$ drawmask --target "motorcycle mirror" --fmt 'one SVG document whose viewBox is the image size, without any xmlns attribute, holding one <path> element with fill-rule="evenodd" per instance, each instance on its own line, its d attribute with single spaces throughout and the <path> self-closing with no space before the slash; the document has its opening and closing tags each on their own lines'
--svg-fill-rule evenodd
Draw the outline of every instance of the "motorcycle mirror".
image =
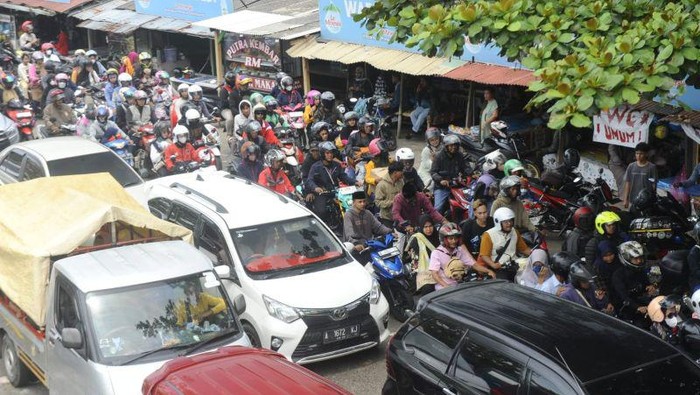
<svg viewBox="0 0 700 395">
<path fill-rule="evenodd" d="M 354 98 L 350 98 L 350 102 L 352 103 L 356 103 L 358 100 L 359 99 L 352 97 Z"/>
<path fill-rule="evenodd" d="M 656 183 L 656 179 L 652 177 L 651 177 L 647 179 L 649 180 L 648 181 L 652 183 Z"/>
<path fill-rule="evenodd" d="M 574 183 L 578 183 L 583 179 L 580 177 L 581 176 L 577 177 L 574 179 Z"/>
</svg>

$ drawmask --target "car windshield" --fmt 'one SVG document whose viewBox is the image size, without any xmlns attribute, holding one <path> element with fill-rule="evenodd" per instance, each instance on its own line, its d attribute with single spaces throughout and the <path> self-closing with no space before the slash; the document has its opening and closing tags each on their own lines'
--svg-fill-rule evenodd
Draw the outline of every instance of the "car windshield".
<svg viewBox="0 0 700 395">
<path fill-rule="evenodd" d="M 91 154 L 48 161 L 47 164 L 50 176 L 57 176 L 109 172 L 123 187 L 127 187 L 143 183 L 143 181 L 133 169 L 116 155 L 110 152 L 100 152 Z"/>
<path fill-rule="evenodd" d="M 324 226 L 315 217 L 306 217 L 286 221 L 266 224 L 248 228 L 230 230 L 237 251 L 247 273 L 252 277 L 260 279 L 293 275 L 315 270 L 320 270 L 349 262 L 349 258 L 342 247 Z"/>
<path fill-rule="evenodd" d="M 678 355 L 668 359 L 632 370 L 586 385 L 589 393 L 601 395 L 613 394 L 700 394 L 700 368 L 687 358 Z"/>
<path fill-rule="evenodd" d="M 237 324 L 227 299 L 222 294 L 222 286 L 213 273 L 209 271 L 177 279 L 144 284 L 137 286 L 87 293 L 86 302 L 96 341 L 98 358 L 105 364 L 118 365 L 141 355 L 173 347 L 179 348 L 197 344 L 227 334 L 240 333 Z"/>
</svg>

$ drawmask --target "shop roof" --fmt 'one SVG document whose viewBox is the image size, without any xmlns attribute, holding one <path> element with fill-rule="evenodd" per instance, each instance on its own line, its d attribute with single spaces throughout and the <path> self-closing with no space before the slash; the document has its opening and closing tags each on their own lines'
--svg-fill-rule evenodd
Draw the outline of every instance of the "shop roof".
<svg viewBox="0 0 700 395">
<path fill-rule="evenodd" d="M 660 103 L 656 101 L 644 99 L 641 99 L 639 102 L 631 107 L 634 110 L 642 111 L 642 110 L 646 111 L 663 116 L 675 114 L 683 110 L 679 107 L 668 104 Z"/>
<path fill-rule="evenodd" d="M 268 37 L 288 40 L 319 32 L 318 0 L 300 0 L 296 1 L 282 0 L 265 0 L 251 1 L 249 5 L 240 0 L 234 0 L 234 12 L 217 17 L 194 23 L 195 26 L 227 32 Z"/>
<path fill-rule="evenodd" d="M 77 27 L 111 32 L 121 34 L 128 34 L 139 28 L 192 35 L 200 37 L 210 38 L 214 36 L 208 29 L 195 26 L 189 21 L 152 15 L 142 14 L 135 11 L 133 0 L 113 0 L 98 4 L 70 14 L 71 16 L 83 21 Z"/>
<path fill-rule="evenodd" d="M 690 125 L 696 128 L 700 128 L 700 111 L 687 110 L 683 110 L 675 114 L 666 116 L 660 120 L 664 121 L 676 123 L 685 123 Z"/>
<path fill-rule="evenodd" d="M 451 79 L 471 81 L 488 85 L 512 85 L 526 87 L 537 78 L 532 71 L 525 69 L 516 69 L 504 66 L 473 62 L 469 62 L 443 75 Z"/>
<path fill-rule="evenodd" d="M 0 0 L 0 7 L 26 12 L 51 16 L 57 13 L 63 13 L 82 5 L 92 2 L 92 0 L 63 0 L 59 2 L 58 1 L 36 0 Z"/>
<path fill-rule="evenodd" d="M 293 43 L 291 48 L 287 50 L 287 54 L 292 57 L 299 57 L 309 59 L 317 59 L 340 62 L 346 64 L 365 62 L 376 68 L 387 71 L 394 71 L 414 75 L 422 75 L 441 76 L 465 63 L 466 62 L 457 59 L 449 61 L 444 58 L 430 58 L 416 53 L 333 41 L 327 42 L 319 42 L 316 37 L 310 37 Z"/>
</svg>

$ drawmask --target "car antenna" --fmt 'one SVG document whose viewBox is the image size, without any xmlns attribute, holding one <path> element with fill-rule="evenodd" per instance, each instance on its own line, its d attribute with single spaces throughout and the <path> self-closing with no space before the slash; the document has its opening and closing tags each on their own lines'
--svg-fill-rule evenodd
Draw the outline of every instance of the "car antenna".
<svg viewBox="0 0 700 395">
<path fill-rule="evenodd" d="M 559 349 L 558 346 L 555 346 L 555 350 L 556 350 L 561 360 L 564 364 L 568 371 L 572 376 L 572 377 L 576 377 L 576 376 L 571 369 L 563 356 L 563 355 Z"/>
</svg>

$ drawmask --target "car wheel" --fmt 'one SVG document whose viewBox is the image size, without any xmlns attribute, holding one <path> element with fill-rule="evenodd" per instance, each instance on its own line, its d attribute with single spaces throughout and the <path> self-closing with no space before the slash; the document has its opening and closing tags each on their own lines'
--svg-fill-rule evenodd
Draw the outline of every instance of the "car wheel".
<svg viewBox="0 0 700 395">
<path fill-rule="evenodd" d="M 404 322 L 410 317 L 411 313 L 415 307 L 412 296 L 409 291 L 402 287 L 396 286 L 392 290 L 395 300 L 391 301 L 390 308 L 390 315 L 400 322 Z"/>
<path fill-rule="evenodd" d="M 261 342 L 257 333 L 253 327 L 250 323 L 244 322 L 242 325 L 244 332 L 248 337 L 250 341 L 252 346 L 256 348 L 260 348 L 262 347 Z"/>
<path fill-rule="evenodd" d="M 8 379 L 14 387 L 22 387 L 29 383 L 32 378 L 32 374 L 23 362 L 19 359 L 19 355 L 13 342 L 7 335 L 4 335 L 2 343 L 2 352 L 4 365 Z"/>
</svg>

